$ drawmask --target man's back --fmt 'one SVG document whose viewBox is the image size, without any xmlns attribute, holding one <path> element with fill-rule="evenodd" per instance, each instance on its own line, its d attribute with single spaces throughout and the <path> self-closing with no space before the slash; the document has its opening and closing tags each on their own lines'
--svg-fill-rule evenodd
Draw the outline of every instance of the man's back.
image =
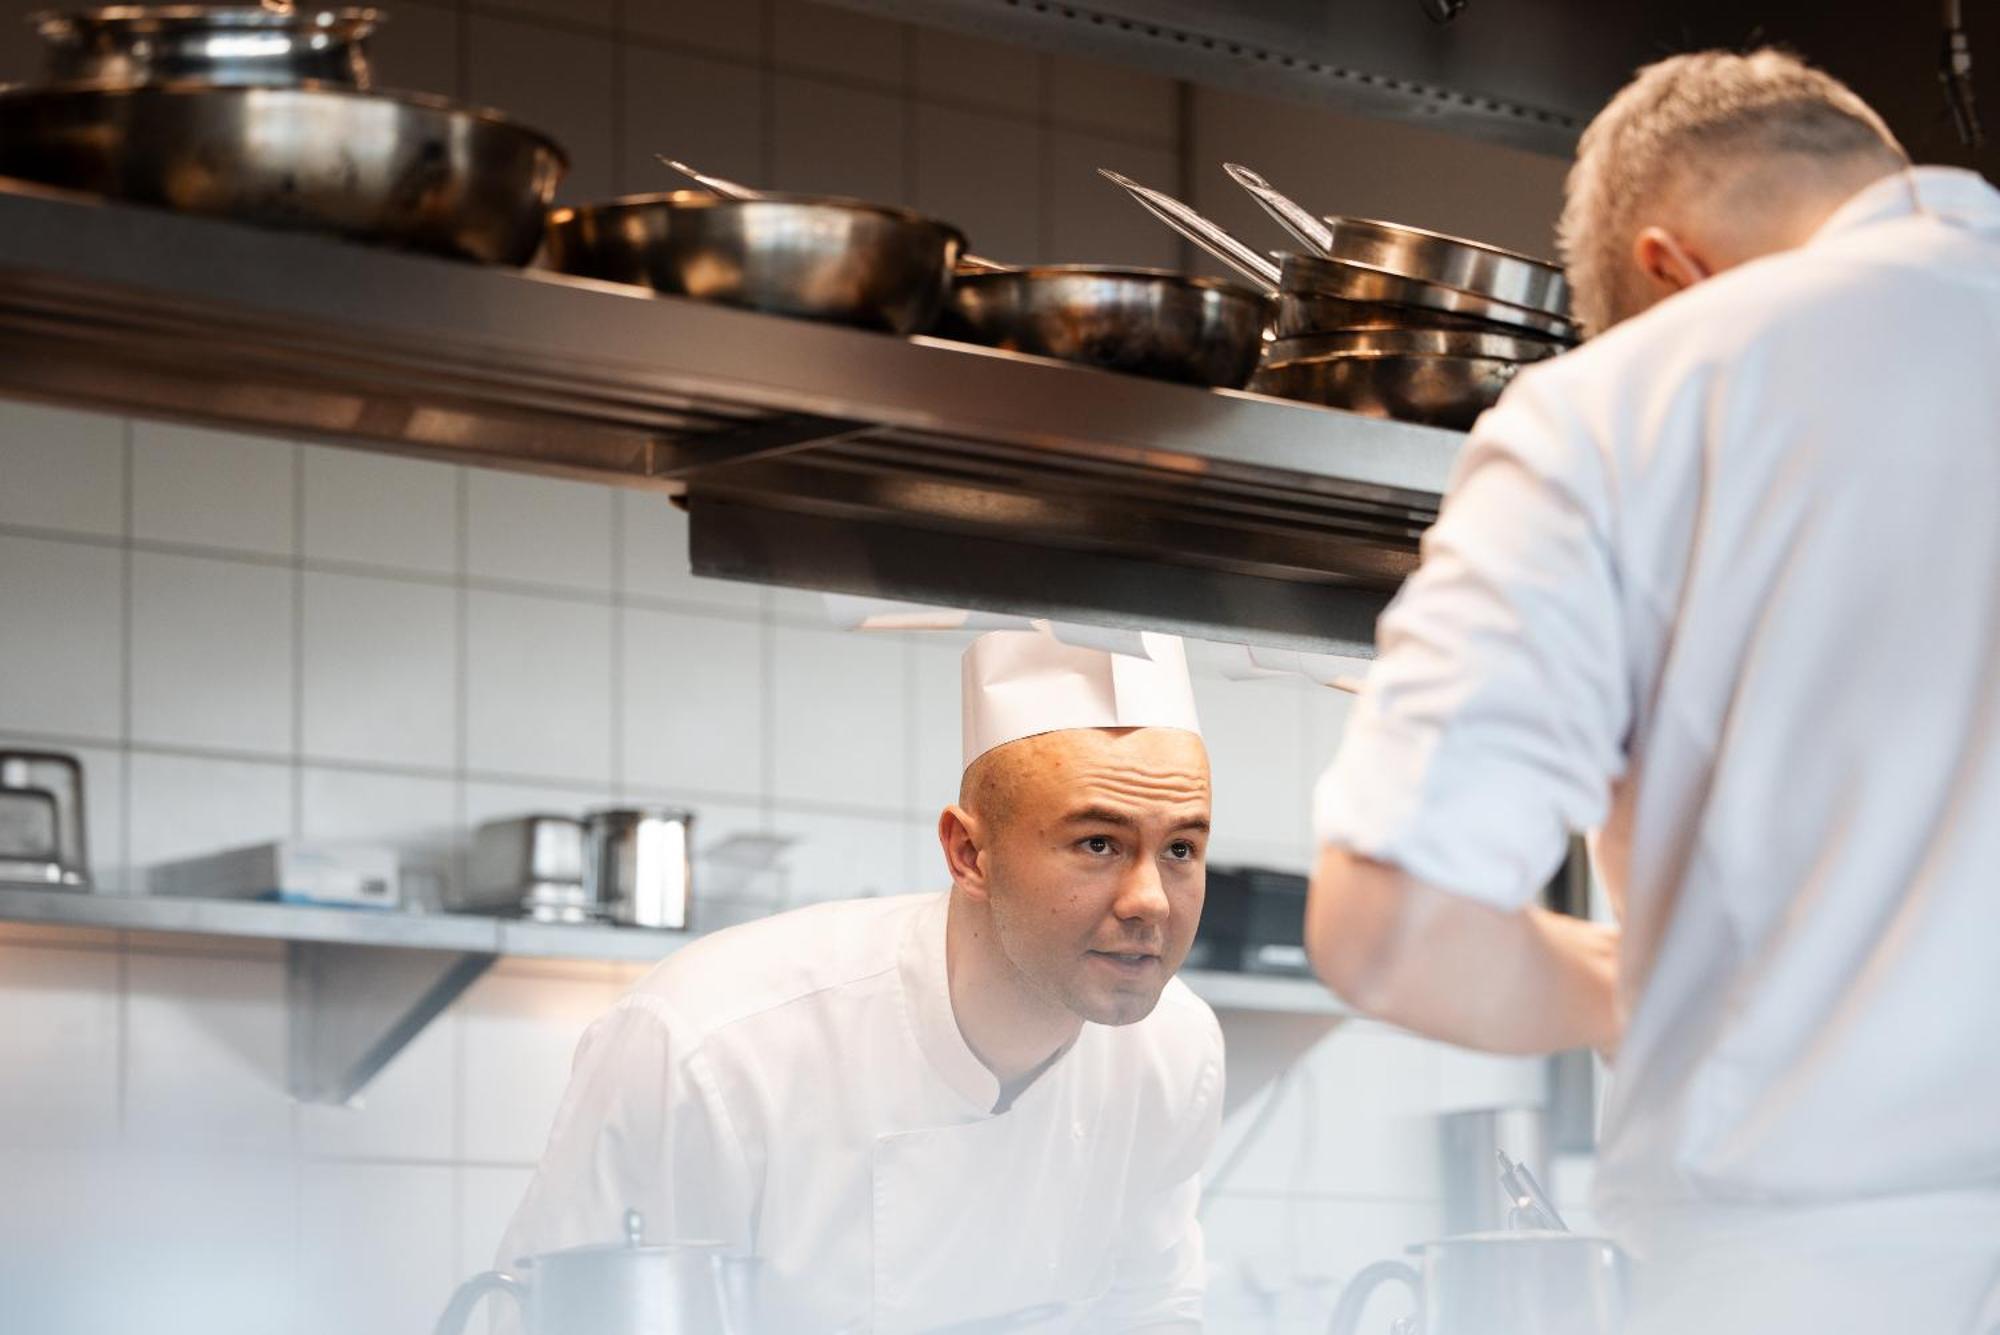
<svg viewBox="0 0 2000 1335">
<path fill-rule="evenodd" d="M 1574 498 L 1602 549 L 1612 586 L 1595 611 L 1615 617 L 1624 679 L 1579 683 L 1605 704 L 1594 721 L 1628 757 L 1596 851 L 1626 925 L 1623 985 L 1631 1014 L 1606 1121 L 1600 1200 L 1614 1217 L 1682 1206 L 1805 1204 L 2000 1185 L 2000 1041 L 1987 1030 L 2000 999 L 2000 525 L 2000 197 L 1968 174 L 1921 172 L 1927 212 L 1910 214 L 1910 177 L 1864 190 L 1808 245 L 1706 283 L 1523 382 L 1477 434 Z"/>
</svg>

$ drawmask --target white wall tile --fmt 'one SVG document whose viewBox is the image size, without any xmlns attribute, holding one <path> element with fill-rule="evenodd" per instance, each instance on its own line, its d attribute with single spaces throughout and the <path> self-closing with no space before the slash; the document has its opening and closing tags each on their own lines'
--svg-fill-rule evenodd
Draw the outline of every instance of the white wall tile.
<svg viewBox="0 0 2000 1335">
<path fill-rule="evenodd" d="M 624 767 L 626 781 L 647 786 L 749 794 L 762 792 L 766 730 L 763 628 L 754 622 L 624 608 L 623 723 Z"/>
<path fill-rule="evenodd" d="M 119 961 L 115 950 L 40 949 L 0 945 L 0 1010 L 9 1020 L 0 1030 L 0 1068 L 9 1074 L 0 1083 L 0 1138 L 12 1147 L 101 1146 L 116 1138 L 118 1127 Z"/>
<path fill-rule="evenodd" d="M 140 741 L 287 754 L 293 745 L 293 572 L 287 568 L 142 552 L 132 557 L 132 735 Z"/>
<path fill-rule="evenodd" d="M 619 489 L 622 588 L 629 595 L 672 600 L 693 605 L 740 611 L 760 611 L 769 600 L 766 586 L 741 581 L 703 578 L 691 574 L 689 554 L 689 516 L 663 494 L 633 489 Z"/>
<path fill-rule="evenodd" d="M 352 562 L 447 576 L 457 571 L 459 469 L 452 465 L 329 447 L 304 447 L 303 456 L 305 499 L 300 551 L 309 559 Z"/>
<path fill-rule="evenodd" d="M 450 767 L 456 758 L 457 621 L 458 593 L 446 586 L 308 572 L 303 576 L 302 743 L 307 756 L 346 760 Z"/>
<path fill-rule="evenodd" d="M 457 1169 L 461 1230 L 456 1269 L 459 1280 L 499 1265 L 511 1265 L 514 1258 L 501 1258 L 498 1254 L 502 1239 L 531 1182 L 534 1172 L 527 1168 L 463 1166 Z"/>
<path fill-rule="evenodd" d="M 375 88 L 426 92 L 454 98 L 459 97 L 459 52 L 462 39 L 461 16 L 456 5 L 399 0 L 385 24 L 370 42 L 369 59 Z"/>
<path fill-rule="evenodd" d="M 1306 710 L 1305 757 L 1308 776 L 1314 783 L 1335 757 L 1353 706 L 1354 697 L 1346 692 L 1330 688 L 1320 688 L 1307 692 Z"/>
<path fill-rule="evenodd" d="M 766 174 L 768 74 L 756 66 L 700 55 L 628 44 L 618 52 L 623 65 L 625 147 L 618 190 L 633 193 L 682 188 L 690 184 L 655 159 L 657 153 L 686 162 L 711 175 L 753 183 Z"/>
<path fill-rule="evenodd" d="M 1307 816 L 1310 800 L 1301 727 L 1304 713 L 1303 685 L 1284 680 L 1233 681 L 1196 677 L 1196 698 L 1211 765 L 1215 830 L 1210 855 L 1217 861 L 1236 860 L 1243 845 L 1275 846 L 1291 850 L 1286 865 L 1301 866 L 1311 858 Z"/>
<path fill-rule="evenodd" d="M 292 1104 L 286 1090 L 288 1028 L 284 968 L 280 961 L 131 953 L 127 959 L 126 1135 L 134 1144 L 235 1153 L 284 1152 L 292 1149 Z"/>
<path fill-rule="evenodd" d="M 89 545 L 0 536 L 0 625 L 6 625 L 7 650 L 0 657 L 0 727 L 116 739 L 121 733 L 122 560 L 117 550 Z"/>
<path fill-rule="evenodd" d="M 302 1104 L 299 1109 L 299 1135 L 301 1151 L 309 1156 L 449 1160 L 455 1155 L 458 1034 L 456 1026 L 441 1020 L 429 1024 L 368 1083 L 348 1107 Z"/>
<path fill-rule="evenodd" d="M 1039 114 L 1042 57 L 1032 48 L 929 27 L 914 28 L 914 88 L 919 98 L 972 104 L 1015 115 L 1033 121 Z"/>
<path fill-rule="evenodd" d="M 284 556 L 293 553 L 295 538 L 295 472 L 298 447 L 288 441 L 143 420 L 133 422 L 132 489 L 132 534 L 138 538 Z"/>
<path fill-rule="evenodd" d="M 604 198 L 614 192 L 614 47 L 611 40 L 474 11 L 465 21 L 467 52 L 467 98 L 477 104 L 501 108 L 521 122 L 553 137 L 570 155 L 570 171 L 558 191 L 558 201 L 579 202 Z"/>
<path fill-rule="evenodd" d="M 775 705 L 772 723 L 778 745 L 774 790 L 778 797 L 905 809 L 911 800 L 907 738 L 909 691 L 904 644 L 861 633 L 779 627 L 775 635 Z"/>
<path fill-rule="evenodd" d="M 962 690 L 962 647 L 961 643 L 935 644 L 917 643 L 912 658 L 913 742 L 916 765 L 912 802 L 914 811 L 933 814 L 956 801 L 963 769 Z"/>
<path fill-rule="evenodd" d="M 598 485 L 481 469 L 467 474 L 467 575 L 477 578 L 492 578 L 597 591 L 610 589 L 612 565 L 612 489 Z"/>
<path fill-rule="evenodd" d="M 264 1335 L 289 1328 L 296 1291 L 298 1174 L 288 1158 L 249 1156 L 234 1146 L 211 1155 L 123 1155 L 118 1162 L 122 1185 L 116 1216 L 106 1226 L 120 1241 L 116 1288 L 118 1300 L 128 1306 L 127 1323 L 176 1335 Z"/>
<path fill-rule="evenodd" d="M 615 993 L 605 977 L 536 976 L 495 971 L 481 978 L 454 1007 L 463 1046 L 463 1080 L 459 1149 L 467 1160 L 533 1166 L 540 1158 L 569 1076 L 574 1050 L 585 1028 L 615 1001 Z"/>
<path fill-rule="evenodd" d="M 566 815 L 579 818 L 589 809 L 609 803 L 613 797 L 612 785 L 542 786 L 473 781 L 464 785 L 465 818 L 467 835 L 482 822 L 536 814 Z"/>
<path fill-rule="evenodd" d="M 791 192 L 841 195 L 881 203 L 902 203 L 906 195 L 906 104 L 896 96 L 800 76 L 779 75 L 775 82 L 775 103 L 773 188 Z"/>
<path fill-rule="evenodd" d="M 1006 262 L 1029 263 L 1040 258 L 1041 219 L 1039 206 L 1042 169 L 1039 128 L 1030 120 L 934 105 L 921 105 L 915 129 L 916 175 L 915 208 L 960 227 L 978 254 Z"/>
<path fill-rule="evenodd" d="M 135 888 L 144 887 L 144 869 L 157 863 L 285 837 L 291 834 L 291 770 L 283 765 L 140 753 L 130 756 L 129 856 Z"/>
<path fill-rule="evenodd" d="M 5 1320 L 8 1330 L 83 1335 L 144 1326 L 122 1286 L 105 1283 L 106 1275 L 125 1277 L 136 1255 L 131 1231 L 126 1225 L 127 1179 L 119 1159 L 103 1146 L 62 1151 L 7 1144 L 0 1157 L 0 1292 L 6 1299 Z"/>
<path fill-rule="evenodd" d="M 124 420 L 12 400 L 0 404 L 0 522 L 110 536 L 122 534 L 124 518 Z"/>
<path fill-rule="evenodd" d="M 467 762 L 473 770 L 608 782 L 610 775 L 611 607 L 475 590 L 468 597 Z"/>
<path fill-rule="evenodd" d="M 1042 84 L 1046 111 L 1052 121 L 1170 147 L 1176 136 L 1175 83 L 1167 78 L 1121 65 L 1050 54 L 1044 57 Z"/>
<path fill-rule="evenodd" d="M 1175 268 L 1180 264 L 1181 247 L 1177 236 L 1097 171 L 1106 166 L 1151 187 L 1175 193 L 1176 168 L 1173 153 L 1094 134 L 1053 128 L 1046 136 L 1048 194 L 1044 204 L 1048 221 L 1052 262 L 1117 264 Z"/>
<path fill-rule="evenodd" d="M 380 843 L 394 847 L 404 868 L 447 873 L 456 840 L 456 782 L 446 779 L 308 767 L 302 774 L 301 834 L 303 838 Z"/>
<path fill-rule="evenodd" d="M 408 1165 L 308 1164 L 303 1171 L 300 1245 L 300 1335 L 340 1335 L 359 1330 L 422 1332 L 430 1329 L 447 1302 L 456 1278 L 453 1247 L 454 1189 L 452 1168 Z"/>
<path fill-rule="evenodd" d="M 944 887 L 934 869 L 926 869 L 920 878 L 912 865 L 913 826 L 907 821 L 850 816 L 830 816 L 779 809 L 771 818 L 774 832 L 797 840 L 784 853 L 786 907 L 843 899 L 897 895 Z"/>
<path fill-rule="evenodd" d="M 625 0 L 622 19 L 627 31 L 679 46 L 689 46 L 752 59 L 761 56 L 764 50 L 766 5 L 740 0 Z"/>
<path fill-rule="evenodd" d="M 776 60 L 780 68 L 804 70 L 900 86 L 905 76 L 907 29 L 894 22 L 807 0 L 777 0 L 773 11 Z"/>
</svg>

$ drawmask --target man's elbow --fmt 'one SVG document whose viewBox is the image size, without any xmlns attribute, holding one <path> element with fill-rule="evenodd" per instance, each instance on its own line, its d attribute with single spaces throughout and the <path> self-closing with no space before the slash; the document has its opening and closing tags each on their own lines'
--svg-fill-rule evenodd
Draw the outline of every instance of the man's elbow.
<svg viewBox="0 0 2000 1335">
<path fill-rule="evenodd" d="M 1304 933 L 1308 959 L 1321 982 L 1346 1003 L 1367 1014 L 1380 1015 L 1392 1008 L 1400 898 L 1370 883 L 1372 875 L 1390 871 L 1377 864 L 1366 863 L 1339 849 L 1329 848 L 1323 852 L 1310 884 Z"/>
</svg>

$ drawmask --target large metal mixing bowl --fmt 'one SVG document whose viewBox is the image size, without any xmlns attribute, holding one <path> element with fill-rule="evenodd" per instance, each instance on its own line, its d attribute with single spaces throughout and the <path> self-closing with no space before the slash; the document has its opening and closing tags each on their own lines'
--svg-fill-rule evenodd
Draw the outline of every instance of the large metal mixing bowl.
<svg viewBox="0 0 2000 1335">
<path fill-rule="evenodd" d="M 1241 388 L 1257 364 L 1269 310 L 1269 299 L 1244 287 L 1167 271 L 1086 266 L 1048 266 L 1017 270 L 960 274 L 941 334 L 990 346 L 1042 355 L 1128 373 L 1208 387 Z"/>
<path fill-rule="evenodd" d="M 964 238 L 954 227 L 911 212 L 852 200 L 775 195 L 733 201 L 697 190 L 626 197 L 595 205 L 557 210 L 549 220 L 549 257 L 564 272 L 774 313 L 909 334 L 928 330 L 944 304 Z"/>
<path fill-rule="evenodd" d="M 530 260 L 539 244 L 546 207 L 568 162 L 550 139 L 498 115 L 415 94 L 374 93 L 334 87 L 238 88 L 175 85 L 127 89 L 25 87 L 0 90 L 0 174 L 123 200 L 275 227 L 329 232 L 362 241 L 516 266 Z"/>
<path fill-rule="evenodd" d="M 364 42 L 383 19 L 376 10 L 361 8 L 275 10 L 255 4 L 116 6 L 71 13 L 45 12 L 29 18 L 46 43 L 43 70 L 45 84 L 89 82 L 103 87 L 126 87 L 191 80 L 230 86 L 286 86 L 318 81 L 365 88 L 371 82 Z"/>
</svg>

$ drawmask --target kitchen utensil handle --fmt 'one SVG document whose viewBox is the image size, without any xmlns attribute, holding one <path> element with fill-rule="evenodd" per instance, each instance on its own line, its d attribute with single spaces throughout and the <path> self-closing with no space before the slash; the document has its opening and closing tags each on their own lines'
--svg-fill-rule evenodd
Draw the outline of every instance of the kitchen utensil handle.
<svg viewBox="0 0 2000 1335">
<path fill-rule="evenodd" d="M 1244 189 L 1292 236 L 1317 254 L 1325 255 L 1333 240 L 1333 230 L 1329 225 L 1298 203 L 1279 191 L 1257 172 L 1238 163 L 1224 163 L 1225 170 L 1236 183 Z"/>
<path fill-rule="evenodd" d="M 491 1293 L 506 1293 L 525 1308 L 526 1286 L 512 1275 L 490 1270 L 474 1276 L 463 1283 L 454 1294 L 433 1330 L 433 1335 L 463 1335 L 469 1320 L 480 1299 Z"/>
<path fill-rule="evenodd" d="M 1369 1298 L 1377 1287 L 1386 1282 L 1401 1282 L 1410 1289 L 1416 1306 L 1414 1321 L 1409 1328 L 1415 1335 L 1422 1335 L 1423 1325 L 1424 1292 L 1421 1277 L 1413 1267 L 1401 1261 L 1385 1260 L 1364 1267 L 1345 1287 L 1329 1322 L 1328 1335 L 1356 1335 Z"/>
<path fill-rule="evenodd" d="M 1281 272 L 1277 264 L 1187 205 L 1163 193 L 1141 185 L 1109 169 L 1100 168 L 1100 173 L 1123 189 L 1148 212 L 1265 291 L 1278 291 Z"/>
</svg>

